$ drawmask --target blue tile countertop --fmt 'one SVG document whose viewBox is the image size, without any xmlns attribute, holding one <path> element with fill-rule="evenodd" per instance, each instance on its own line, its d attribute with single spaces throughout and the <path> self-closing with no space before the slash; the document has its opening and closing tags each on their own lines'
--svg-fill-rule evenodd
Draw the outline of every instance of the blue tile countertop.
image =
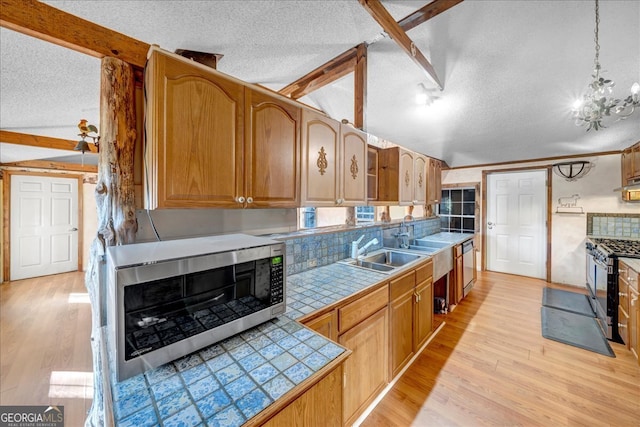
<svg viewBox="0 0 640 427">
<path fill-rule="evenodd" d="M 112 385 L 113 408 L 116 425 L 124 427 L 165 426 L 240 426 L 312 375 L 319 371 L 345 352 L 344 348 L 285 316 L 273 320 L 172 362 Z"/>
<path fill-rule="evenodd" d="M 343 264 L 336 263 L 292 275 L 287 277 L 287 310 L 285 315 L 293 319 L 298 319 L 314 311 L 321 309 L 383 280 L 389 277 L 388 275 Z"/>
</svg>

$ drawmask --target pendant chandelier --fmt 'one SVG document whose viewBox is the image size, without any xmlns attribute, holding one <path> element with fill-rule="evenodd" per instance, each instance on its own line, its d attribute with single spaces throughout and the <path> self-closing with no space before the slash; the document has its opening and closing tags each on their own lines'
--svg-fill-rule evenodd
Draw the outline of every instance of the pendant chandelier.
<svg viewBox="0 0 640 427">
<path fill-rule="evenodd" d="M 599 1 L 595 0 L 595 31 L 594 29 L 595 52 L 593 80 L 588 87 L 582 98 L 576 101 L 573 106 L 573 116 L 577 126 L 587 126 L 587 131 L 593 129 L 597 131 L 601 128 L 605 127 L 602 122 L 605 117 L 614 115 L 618 117 L 616 121 L 625 119 L 634 113 L 635 108 L 640 106 L 640 86 L 637 82 L 632 85 L 630 95 L 623 100 L 612 97 L 613 88 L 615 84 L 612 80 L 601 77 L 601 66 L 599 62 L 599 25 L 600 21 L 599 16 Z"/>
</svg>

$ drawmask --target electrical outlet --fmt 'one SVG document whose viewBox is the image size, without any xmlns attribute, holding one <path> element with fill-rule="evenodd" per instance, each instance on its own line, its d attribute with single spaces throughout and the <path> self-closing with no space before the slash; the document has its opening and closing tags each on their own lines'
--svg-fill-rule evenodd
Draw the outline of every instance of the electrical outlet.
<svg viewBox="0 0 640 427">
<path fill-rule="evenodd" d="M 307 264 L 310 269 L 311 268 L 317 267 L 317 259 L 311 259 L 307 261 Z"/>
</svg>

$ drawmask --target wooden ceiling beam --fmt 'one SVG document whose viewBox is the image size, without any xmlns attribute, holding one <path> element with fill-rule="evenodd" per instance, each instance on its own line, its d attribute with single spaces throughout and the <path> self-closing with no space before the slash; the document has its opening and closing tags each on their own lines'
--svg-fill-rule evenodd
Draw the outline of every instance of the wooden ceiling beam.
<svg viewBox="0 0 640 427">
<path fill-rule="evenodd" d="M 97 173 L 98 165 L 87 165 L 66 163 L 53 161 L 39 160 L 31 160 L 27 161 L 22 161 L 6 163 L 0 163 L 0 166 L 25 168 L 42 169 L 60 170 L 78 172 L 84 172 Z"/>
<path fill-rule="evenodd" d="M 326 63 L 315 69 L 279 90 L 279 93 L 285 96 L 289 96 L 294 99 L 302 97 L 344 76 L 353 70 L 357 53 L 356 47 L 349 49 Z"/>
<path fill-rule="evenodd" d="M 383 29 L 409 56 L 416 64 L 422 68 L 427 76 L 442 90 L 444 87 L 437 75 L 434 68 L 405 32 L 381 3 L 379 0 L 359 0 L 360 4 L 364 7 L 379 24 Z"/>
<path fill-rule="evenodd" d="M 357 52 L 354 73 L 354 127 L 361 129 L 366 129 L 366 118 L 365 111 L 367 91 L 367 46 L 363 43 L 356 47 Z"/>
<path fill-rule="evenodd" d="M 398 22 L 399 26 L 406 32 L 410 30 L 432 18 L 454 6 L 462 2 L 464 0 L 434 0 L 399 21 Z"/>
<path fill-rule="evenodd" d="M 44 136 L 13 132 L 4 130 L 0 130 L 0 142 L 42 148 L 74 151 L 77 141 L 55 138 Z M 97 149 L 94 144 L 89 143 L 90 152 L 97 153 Z"/>
<path fill-rule="evenodd" d="M 150 45 L 135 39 L 35 0 L 0 0 L 0 26 L 37 38 L 87 54 L 101 59 L 106 56 L 120 59 L 134 66 L 144 68 L 147 55 Z"/>
</svg>

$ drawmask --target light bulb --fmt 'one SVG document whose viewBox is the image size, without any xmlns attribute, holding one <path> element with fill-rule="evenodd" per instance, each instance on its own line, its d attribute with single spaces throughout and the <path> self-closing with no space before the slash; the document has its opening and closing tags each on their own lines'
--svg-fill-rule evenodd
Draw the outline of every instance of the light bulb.
<svg viewBox="0 0 640 427">
<path fill-rule="evenodd" d="M 635 82 L 631 87 L 631 93 L 634 95 L 638 95 L 640 92 L 640 84 L 637 82 Z"/>
</svg>

